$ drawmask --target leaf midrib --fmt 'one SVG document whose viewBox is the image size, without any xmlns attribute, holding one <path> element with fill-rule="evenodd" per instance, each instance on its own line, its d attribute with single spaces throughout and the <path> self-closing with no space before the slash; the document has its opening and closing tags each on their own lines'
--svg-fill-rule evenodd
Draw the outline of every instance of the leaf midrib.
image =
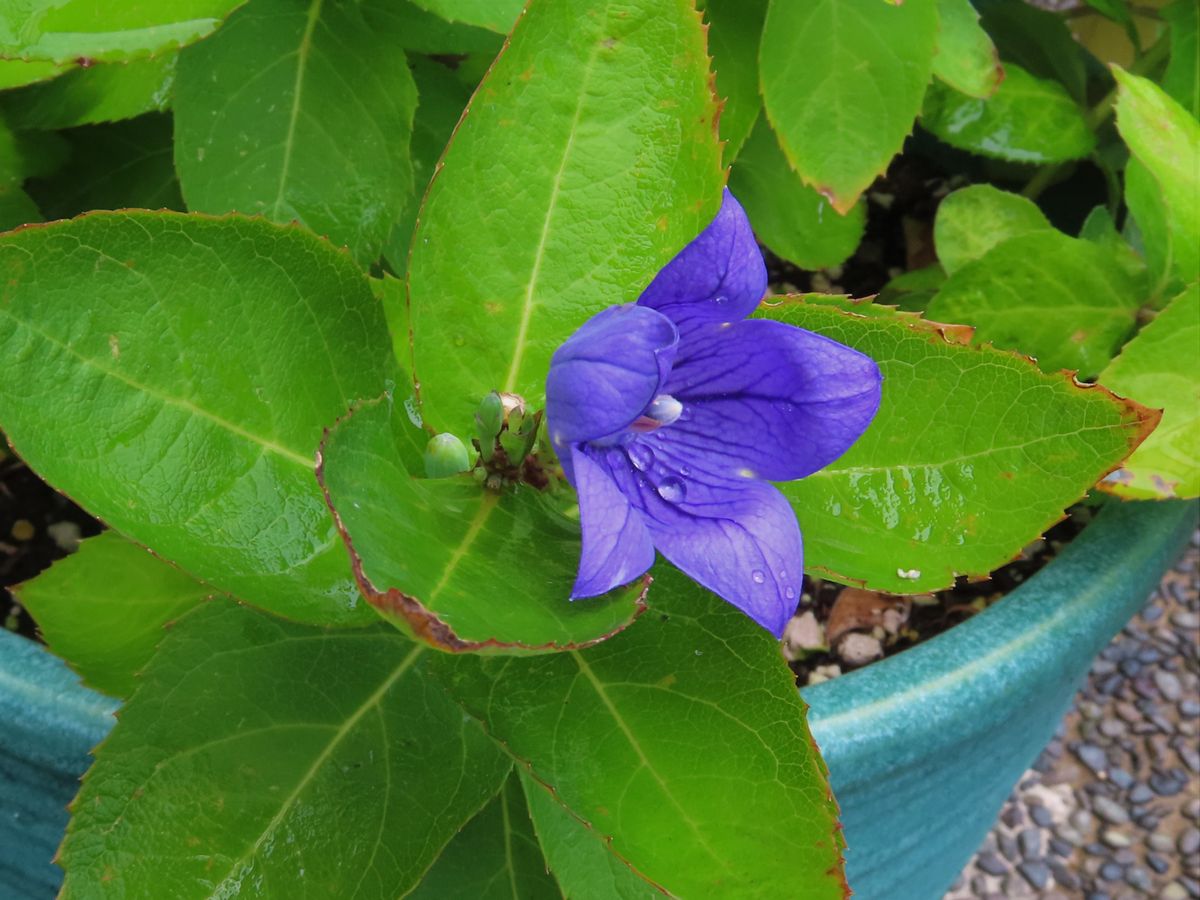
<svg viewBox="0 0 1200 900">
<path fill-rule="evenodd" d="M 311 50 L 314 31 L 319 18 L 323 0 L 312 0 L 307 15 L 306 24 L 297 53 L 297 69 L 293 87 L 293 95 L 287 130 L 283 146 L 283 156 L 277 193 L 270 218 L 278 221 L 283 202 L 295 143 L 296 126 L 298 121 L 308 58 Z"/>
</svg>

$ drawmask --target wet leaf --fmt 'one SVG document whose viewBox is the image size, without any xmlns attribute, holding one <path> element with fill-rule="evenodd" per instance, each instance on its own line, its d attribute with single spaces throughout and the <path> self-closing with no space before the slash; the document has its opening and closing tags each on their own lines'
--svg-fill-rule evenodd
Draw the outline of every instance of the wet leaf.
<svg viewBox="0 0 1200 900">
<path fill-rule="evenodd" d="M 597 599 L 569 601 L 579 555 L 579 524 L 558 510 L 566 501 L 527 487 L 490 491 L 469 475 L 436 479 L 414 478 L 413 473 L 424 473 L 423 452 L 428 436 L 412 423 L 409 411 L 387 399 L 363 405 L 331 431 L 323 447 L 319 476 L 354 559 L 359 585 L 367 599 L 396 625 L 441 649 L 455 651 L 546 652 L 601 640 L 629 624 L 639 610 L 639 597 L 645 590 L 645 578 Z"/>
<path fill-rule="evenodd" d="M 764 117 L 759 119 L 735 164 L 730 175 L 730 189 L 744 205 L 756 235 L 772 252 L 804 269 L 818 269 L 841 264 L 852 254 L 862 238 L 866 219 L 865 203 L 859 202 L 845 215 L 839 214 L 825 197 L 804 183 L 790 167 L 768 122 Z"/>
<path fill-rule="evenodd" d="M 164 634 L 164 626 L 212 595 L 214 591 L 111 530 L 82 542 L 78 551 L 14 590 L 17 596 L 37 622 L 39 631 L 55 654 L 67 660 L 89 686 L 117 697 L 129 697 L 136 683 L 135 675 L 147 663 Z"/>
<path fill-rule="evenodd" d="M 1051 224 L 1035 203 L 1021 196 L 983 183 L 959 189 L 950 194 L 939 204 L 934 225 L 934 238 L 939 260 L 948 274 L 952 274 L 966 264 L 983 256 L 993 247 L 1012 237 L 1032 232 L 1052 230 Z"/>
<path fill-rule="evenodd" d="M 188 614 L 171 629 L 85 779 L 59 859 L 66 870 L 63 898 L 134 897 L 206 898 L 249 894 L 258 897 L 398 897 L 414 887 L 445 844 L 498 791 L 511 763 L 423 674 L 424 651 L 384 624 L 367 630 L 329 631 L 282 621 L 225 601 L 213 601 Z"/>
<path fill-rule="evenodd" d="M 1033 355 L 1045 372 L 1066 369 L 1093 378 L 1115 354 L 1133 330 L 1137 310 L 1148 292 L 1145 279 L 1129 272 L 1104 248 L 1048 228 L 1012 237 L 954 271 L 927 308 L 927 315 L 935 321 L 963 323 L 976 327 L 975 340 Z"/>
<path fill-rule="evenodd" d="M 1163 408 L 1162 421 L 1150 436 L 1119 469 L 1101 483 L 1103 489 L 1128 499 L 1160 499 L 1170 497 L 1195 497 L 1200 495 L 1200 469 L 1195 452 L 1200 445 L 1200 396 L 1196 376 L 1197 349 L 1200 345 L 1200 287 L 1194 284 L 1178 296 L 1130 341 L 1099 377 L 1102 385 L 1152 408 Z"/>
<path fill-rule="evenodd" d="M 760 115 L 762 104 L 759 93 L 759 67 L 758 58 L 761 35 L 768 5 L 766 0 L 708 0 L 704 7 L 705 20 L 709 24 L 708 45 L 716 72 L 716 92 L 722 103 L 719 124 L 720 139 L 726 143 L 722 154 L 727 164 L 736 158 Z"/>
<path fill-rule="evenodd" d="M 180 55 L 175 97 L 176 164 L 188 208 L 196 211 L 257 213 L 284 224 L 296 220 L 338 244 L 345 244 L 363 265 L 374 260 L 413 188 L 409 146 L 417 94 L 404 54 L 396 49 L 400 38 L 386 27 L 391 19 L 373 19 L 357 4 L 310 0 L 306 5 L 287 0 L 257 0 L 232 16 L 217 34 Z"/>
<path fill-rule="evenodd" d="M 970 330 L 943 326 L 872 304 L 810 296 L 764 309 L 767 316 L 827 335 L 867 354 L 878 362 L 885 377 L 881 408 L 864 436 L 840 459 L 809 478 L 779 485 L 794 505 L 805 540 L 806 565 L 812 573 L 875 590 L 909 595 L 949 587 L 957 574 L 984 575 L 1010 560 L 1146 437 L 1158 415 L 1135 404 L 1119 400 L 1101 388 L 1081 386 L 1061 374 L 1046 374 L 1020 356 L 968 343 Z"/>
<path fill-rule="evenodd" d="M 969 0 L 939 0 L 938 5 L 941 31 L 938 41 L 937 53 L 933 61 L 933 72 L 935 76 L 961 93 L 978 98 L 989 98 L 998 87 L 1004 75 L 997 51 L 987 33 L 979 23 L 979 17 Z"/>
<path fill-rule="evenodd" d="M 403 379 L 396 369 L 383 317 L 366 279 L 348 257 L 303 229 L 236 217 L 220 219 L 135 211 L 92 215 L 0 236 L 0 271 L 5 294 L 0 309 L 0 426 L 23 458 L 47 480 L 118 530 L 221 590 L 287 616 L 317 622 L 371 621 L 373 615 L 359 597 L 342 546 L 312 471 L 323 428 L 363 396 L 379 396 L 387 383 Z"/>
<path fill-rule="evenodd" d="M 950 145 L 971 152 L 1016 162 L 1040 164 L 1066 161 L 1085 157 L 1095 146 L 1095 137 L 1088 125 L 1083 111 L 1060 85 L 1052 81 L 1036 78 L 1015 64 L 1006 63 L 1004 81 L 991 97 L 985 100 L 965 95 L 938 83 L 930 87 L 921 114 L 921 125 Z"/>
<path fill-rule="evenodd" d="M 802 179 L 830 198 L 837 209 L 846 212 L 898 151 L 912 127 L 931 76 L 938 32 L 937 0 L 910 0 L 894 7 L 876 0 L 813 0 L 802 3 L 772 3 L 765 23 L 760 54 L 761 80 L 766 112 L 785 153 Z"/>
<path fill-rule="evenodd" d="M 520 394 L 539 406 L 551 352 L 593 313 L 611 304 L 634 300 L 656 272 L 710 221 L 719 204 L 722 179 L 707 55 L 700 19 L 689 0 L 617 2 L 613 0 L 533 1 L 479 89 L 476 100 L 456 133 L 422 207 L 409 268 L 415 365 L 425 420 L 440 430 L 467 430 L 478 401 L 494 388 Z"/>
<path fill-rule="evenodd" d="M 651 611 L 618 637 L 585 650 L 533 657 L 438 656 L 437 671 L 469 714 L 475 715 L 538 785 L 588 826 L 617 856 L 670 896 L 776 898 L 782 883 L 802 884 L 812 900 L 844 897 L 835 804 L 828 791 L 826 775 L 804 721 L 804 708 L 776 641 L 744 615 L 666 566 L 655 569 Z M 570 896 L 576 877 L 596 871 L 596 859 L 580 860 L 559 876 Z M 553 867 L 564 848 L 551 844 L 546 854 Z"/>
</svg>

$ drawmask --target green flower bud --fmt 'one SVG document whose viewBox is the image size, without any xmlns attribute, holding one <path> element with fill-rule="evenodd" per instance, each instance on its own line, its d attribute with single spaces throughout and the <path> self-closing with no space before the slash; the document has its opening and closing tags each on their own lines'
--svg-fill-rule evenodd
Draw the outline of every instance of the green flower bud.
<svg viewBox="0 0 1200 900">
<path fill-rule="evenodd" d="M 442 478 L 457 475 L 472 468 L 472 464 L 465 446 L 459 438 L 449 432 L 436 435 L 429 441 L 424 454 L 426 473 L 427 478 Z"/>
</svg>

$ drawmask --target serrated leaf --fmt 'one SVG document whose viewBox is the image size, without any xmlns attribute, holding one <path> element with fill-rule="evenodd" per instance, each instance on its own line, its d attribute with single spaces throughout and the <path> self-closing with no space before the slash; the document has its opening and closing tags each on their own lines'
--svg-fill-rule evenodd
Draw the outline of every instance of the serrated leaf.
<svg viewBox="0 0 1200 900">
<path fill-rule="evenodd" d="M 479 26 L 503 34 L 509 33 L 525 5 L 524 0 L 412 0 L 415 4 L 449 21 Z"/>
<path fill-rule="evenodd" d="M 669 896 L 775 898 L 782 883 L 802 884 L 812 899 L 844 897 L 836 806 L 828 791 L 826 773 L 804 723 L 804 707 L 775 641 L 746 617 L 671 568 L 656 568 L 651 612 L 614 639 L 585 650 L 535 657 L 438 657 L 436 673 L 448 682 L 455 697 L 544 789 L 592 829 L 622 859 Z"/>
<path fill-rule="evenodd" d="M 756 125 L 730 173 L 730 189 L 744 206 L 756 235 L 772 252 L 802 268 L 813 270 L 841 264 L 854 252 L 864 234 L 866 218 L 865 202 L 859 201 L 844 215 L 837 212 L 827 198 L 803 183 L 789 165 L 767 120 L 763 116 Z"/>
<path fill-rule="evenodd" d="M 31 85 L 18 91 L 4 94 L 1 108 L 12 127 L 24 130 L 50 130 L 129 119 L 149 112 L 165 110 L 168 106 L 175 75 L 176 54 L 170 53 L 159 57 L 126 63 L 99 64 L 85 68 L 77 68 L 45 83 Z"/>
<path fill-rule="evenodd" d="M 1036 77 L 1053 79 L 1063 85 L 1074 99 L 1082 103 L 1086 97 L 1087 71 L 1084 60 L 1086 52 L 1075 38 L 1061 15 L 1026 3 L 1014 3 L 1009 0 L 971 0 L 979 13 L 982 26 L 996 46 L 1004 63 L 1015 63 Z"/>
<path fill-rule="evenodd" d="M 217 35 L 180 54 L 175 97 L 176 164 L 188 208 L 198 211 L 259 213 L 277 222 L 297 221 L 347 247 L 362 264 L 374 260 L 413 187 L 409 145 L 417 93 L 403 53 L 397 50 L 399 36 L 387 28 L 388 19 L 371 19 L 358 4 L 311 0 L 302 5 L 289 0 L 255 0 L 233 15 Z"/>
<path fill-rule="evenodd" d="M 1163 89 L 1194 117 L 1200 119 L 1200 8 L 1191 0 L 1177 0 L 1162 9 L 1162 15 L 1169 24 L 1170 58 L 1161 82 Z"/>
<path fill-rule="evenodd" d="M 860 302 L 787 297 L 763 310 L 766 316 L 823 334 L 870 355 L 885 375 L 881 407 L 868 430 L 841 459 L 804 480 L 778 485 L 795 507 L 805 541 L 806 565 L 812 573 L 888 592 L 917 593 L 950 587 L 956 575 L 984 575 L 1004 564 L 1063 515 L 1063 510 L 1124 459 L 1152 428 L 1158 415 L 1096 387 L 1082 386 L 1061 374 L 1045 374 L 1021 356 L 968 343 L 970 332 Z"/>
<path fill-rule="evenodd" d="M 880 292 L 876 299 L 878 304 L 895 306 L 902 310 L 920 312 L 926 308 L 946 280 L 946 273 L 940 264 L 935 264 L 903 273 L 890 280 Z"/>
<path fill-rule="evenodd" d="M 554 796 L 524 771 L 520 771 L 520 778 L 539 842 L 546 856 L 547 863 L 561 888 L 563 896 L 576 900 L 661 900 L 663 892 L 633 871 L 628 864 L 617 857 L 606 844 L 602 835 L 583 823 L 563 807 Z"/>
<path fill-rule="evenodd" d="M 535 835 L 521 785 L 515 774 L 511 774 L 499 794 L 453 839 L 416 889 L 406 896 L 411 900 L 558 900 L 562 897 L 546 867 L 546 862 Z"/>
<path fill-rule="evenodd" d="M 953 273 L 927 308 L 927 314 L 934 321 L 964 323 L 976 327 L 975 339 L 1034 356 L 1045 372 L 1066 369 L 1093 378 L 1107 363 L 1134 329 L 1137 310 L 1146 295 L 1147 283 L 1118 264 L 1112 253 L 1090 242 L 1072 238 L 1052 229 L 1028 232 L 1004 241 Z"/>
<path fill-rule="evenodd" d="M 764 28 L 760 53 L 761 82 L 766 112 L 786 155 L 802 179 L 830 198 L 836 208 L 846 213 L 877 175 L 883 171 L 910 132 L 931 76 L 938 31 L 937 0 L 911 0 L 895 7 L 875 0 L 814 0 L 805 3 L 779 2 L 771 3 Z"/>
<path fill-rule="evenodd" d="M 1200 344 L 1200 287 L 1194 284 L 1178 296 L 1132 339 L 1099 377 L 1102 384 L 1116 392 L 1148 406 L 1163 409 L 1162 421 L 1150 436 L 1121 467 L 1101 482 L 1101 488 L 1127 499 L 1157 499 L 1200 496 L 1200 465 L 1197 460 L 1197 449 L 1200 445 L 1200 392 L 1196 377 L 1197 348 Z"/>
<path fill-rule="evenodd" d="M 415 885 L 441 849 L 501 785 L 511 763 L 423 674 L 423 651 L 385 625 L 357 631 L 328 631 L 278 620 L 225 601 L 213 601 L 188 614 L 171 629 L 85 779 L 59 859 L 66 870 L 63 898 L 140 897 L 204 898 L 248 894 L 259 897 L 345 896 L 395 898 Z"/>
<path fill-rule="evenodd" d="M 61 132 L 67 148 L 68 164 L 55 177 L 30 181 L 26 186 L 49 219 L 68 218 L 90 210 L 112 210 L 132 208 L 183 210 L 184 206 L 173 164 L 173 133 L 171 116 L 166 114 L 149 114 L 132 120 L 104 125 L 86 126 Z"/>
<path fill-rule="evenodd" d="M 1032 232 L 1052 230 L 1051 224 L 1035 203 L 1024 197 L 983 183 L 956 190 L 943 199 L 938 207 L 934 225 L 934 238 L 939 260 L 948 274 L 952 274 L 966 264 L 983 256 L 993 247 L 1012 237 Z"/>
<path fill-rule="evenodd" d="M 3 301 L 0 305 L 0 425 L 31 468 L 118 530 L 213 586 L 290 617 L 321 623 L 367 621 L 374 616 L 359 599 L 343 548 L 313 475 L 314 455 L 324 427 L 362 397 L 379 395 L 389 381 L 399 380 L 384 321 L 366 279 L 348 257 L 299 227 L 278 227 L 260 219 L 195 217 L 169 213 L 98 213 L 0 236 Z"/>
<path fill-rule="evenodd" d="M 437 479 L 414 478 L 425 469 L 420 459 L 427 436 L 409 420 L 410 413 L 388 399 L 363 405 L 331 431 L 321 450 L 320 479 L 351 554 L 361 590 L 374 607 L 406 631 L 446 651 L 548 652 L 602 640 L 624 627 L 639 613 L 645 578 L 598 599 L 568 600 L 578 564 L 579 524 L 558 511 L 556 500 L 527 486 L 498 492 L 486 488 L 469 475 Z M 503 603 L 497 601 L 497 591 L 505 591 Z"/>
<path fill-rule="evenodd" d="M 985 100 L 967 96 L 939 83 L 933 85 L 926 96 L 921 115 L 921 125 L 949 145 L 974 153 L 1022 163 L 1044 164 L 1083 158 L 1095 148 L 1095 139 L 1082 110 L 1060 85 L 1050 80 L 1036 78 L 1014 63 L 1005 64 L 1005 78 L 993 95 Z"/>
<path fill-rule="evenodd" d="M 979 16 L 968 0 L 939 0 L 938 7 L 941 30 L 933 63 L 933 74 L 959 92 L 974 97 L 986 99 L 994 93 L 1005 74 L 997 52 L 987 33 L 979 23 Z"/>
<path fill-rule="evenodd" d="M 719 122 L 720 139 L 725 142 L 723 157 L 727 164 L 736 158 L 760 115 L 762 105 L 759 93 L 759 72 L 758 59 L 760 40 L 768 5 L 767 0 L 708 0 L 704 7 L 704 16 L 708 26 L 708 45 L 716 75 L 716 91 L 722 103 Z"/>
<path fill-rule="evenodd" d="M 199 40 L 214 31 L 231 12 L 246 0 L 150 0 L 146 2 L 113 4 L 97 0 L 13 0 L 0 6 L 0 58 L 63 63 L 87 60 L 91 62 L 128 61 L 170 51 Z"/>
<path fill-rule="evenodd" d="M 503 43 L 503 37 L 494 31 L 466 24 L 451 22 L 407 0 L 359 0 L 366 14 L 373 21 L 382 21 L 390 32 L 395 35 L 404 49 L 423 54 L 482 54 L 493 58 Z M 418 58 L 411 58 L 409 64 L 415 64 Z"/>
<path fill-rule="evenodd" d="M 117 697 L 129 697 L 135 685 L 135 674 L 147 663 L 164 634 L 164 626 L 215 593 L 211 589 L 111 530 L 83 541 L 76 553 L 56 563 L 37 577 L 13 590 L 37 622 L 40 633 L 53 651 L 68 662 L 89 686 Z"/>
<path fill-rule="evenodd" d="M 1119 85 L 1116 105 L 1117 127 L 1133 155 L 1126 172 L 1126 204 L 1142 231 L 1148 264 L 1159 280 L 1159 291 L 1171 283 L 1189 284 L 1200 276 L 1200 123 L 1153 82 L 1113 67 Z"/>
<path fill-rule="evenodd" d="M 700 18 L 689 1 L 533 0 L 482 84 L 444 157 L 444 166 L 430 185 L 414 238 L 409 274 L 415 365 L 425 419 L 439 430 L 466 430 L 479 400 L 494 388 L 520 394 L 538 407 L 552 351 L 593 313 L 609 305 L 634 300 L 656 272 L 709 222 L 717 210 L 722 184 L 707 56 Z"/>
<path fill-rule="evenodd" d="M 6 90 L 48 80 L 53 78 L 72 68 L 72 64 L 60 64 L 42 61 L 26 61 L 15 59 L 0 59 L 0 90 Z"/>
</svg>

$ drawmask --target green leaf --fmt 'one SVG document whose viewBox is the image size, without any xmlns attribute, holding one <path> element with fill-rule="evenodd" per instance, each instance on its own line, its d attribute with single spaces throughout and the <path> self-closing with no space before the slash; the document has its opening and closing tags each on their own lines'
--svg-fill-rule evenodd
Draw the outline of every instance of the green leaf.
<svg viewBox="0 0 1200 900">
<path fill-rule="evenodd" d="M 58 64 L 50 62 L 38 61 L 29 62 L 15 59 L 0 59 L 0 90 L 6 90 L 44 81 L 51 79 L 73 67 L 69 64 Z"/>
<path fill-rule="evenodd" d="M 1130 341 L 1099 377 L 1103 385 L 1150 407 L 1163 408 L 1162 421 L 1149 437 L 1122 466 L 1101 483 L 1101 488 L 1128 499 L 1156 499 L 1200 496 L 1200 471 L 1195 452 L 1200 445 L 1200 390 L 1195 376 L 1197 349 L 1200 344 L 1200 287 L 1194 284 L 1178 296 Z"/>
<path fill-rule="evenodd" d="M 1188 284 L 1200 277 L 1200 170 L 1200 124 L 1153 82 L 1113 67 L 1119 85 L 1116 106 L 1117 127 L 1133 155 L 1126 172 L 1126 199 L 1130 212 L 1142 230 L 1148 264 L 1162 286 L 1174 282 Z"/>
<path fill-rule="evenodd" d="M 1060 15 L 1023 2 L 1014 3 L 1009 0 L 971 0 L 980 15 L 981 24 L 998 49 L 1002 60 L 1016 64 L 1038 78 L 1051 78 L 1062 84 L 1076 101 L 1085 103 L 1087 76 L 1084 50 Z"/>
<path fill-rule="evenodd" d="M 360 0 L 365 13 L 371 21 L 380 21 L 398 40 L 403 48 L 417 53 L 458 55 L 467 54 L 483 54 L 492 59 L 503 44 L 502 36 L 491 30 L 459 23 L 453 23 L 406 0 Z M 410 59 L 410 64 L 416 64 L 417 59 Z"/>
<path fill-rule="evenodd" d="M 1079 237 L 1098 245 L 1111 255 L 1114 262 L 1121 266 L 1130 276 L 1143 280 L 1147 279 L 1147 268 L 1142 259 L 1128 242 L 1118 231 L 1111 215 L 1105 206 L 1096 206 L 1089 214 L 1080 228 Z"/>
<path fill-rule="evenodd" d="M 37 206 L 25 191 L 14 182 L 0 182 L 0 231 L 6 231 L 23 224 L 42 221 L 42 217 Z"/>
<path fill-rule="evenodd" d="M 1195 118 L 1200 119 L 1200 20 L 1200 8 L 1191 0 L 1177 0 L 1162 9 L 1162 14 L 1170 26 L 1170 58 L 1161 82 L 1164 90 Z"/>
<path fill-rule="evenodd" d="M 558 900 L 562 897 L 547 870 L 544 857 L 535 835 L 520 782 L 511 774 L 498 796 L 476 816 L 449 844 L 416 890 L 407 895 L 408 900 Z"/>
<path fill-rule="evenodd" d="M 766 112 L 787 157 L 803 180 L 828 197 L 837 209 L 845 214 L 898 151 L 912 127 L 931 76 L 938 31 L 937 0 L 910 0 L 895 7 L 875 0 L 813 0 L 809 2 L 775 2 L 770 5 L 762 37 L 760 56 L 761 80 Z"/>
<path fill-rule="evenodd" d="M 1042 373 L 1026 359 L 985 346 L 969 345 L 970 330 L 945 326 L 868 304 L 811 297 L 804 303 L 791 298 L 765 310 L 766 316 L 823 334 L 866 353 L 878 362 L 885 378 L 881 407 L 864 436 L 838 461 L 804 480 L 778 485 L 794 504 L 805 540 L 806 568 L 814 574 L 895 593 L 916 593 L 950 587 L 956 575 L 985 575 L 1011 559 L 1138 444 L 1153 425 L 1154 413 L 1096 387 L 1082 386 L 1059 373 Z"/>
<path fill-rule="evenodd" d="M 1111 359 L 1134 328 L 1136 312 L 1146 294 L 1145 280 L 1134 276 L 1116 262 L 1111 253 L 1094 244 L 1048 229 L 1011 237 L 953 273 L 926 310 L 935 321 L 965 323 L 976 327 L 976 339 L 1035 356 L 1045 372 L 1068 369 L 1091 378 Z"/>
<path fill-rule="evenodd" d="M 215 593 L 207 587 L 111 530 L 82 542 L 77 553 L 57 563 L 37 577 L 15 589 L 18 599 L 36 619 L 41 634 L 54 652 L 68 661 L 89 686 L 118 697 L 129 697 L 135 686 L 135 675 L 147 663 L 164 634 L 165 625 Z"/>
<path fill-rule="evenodd" d="M 127 61 L 170 51 L 199 40 L 217 29 L 225 18 L 246 0 L 148 0 L 144 2 L 115 4 L 101 0 L 9 0 L 0 5 L 0 57 L 30 61 L 47 61 L 52 63 Z"/>
<path fill-rule="evenodd" d="M 730 175 L 730 189 L 745 207 L 756 235 L 772 252 L 804 269 L 814 270 L 841 264 L 854 252 L 864 233 L 866 216 L 865 204 L 860 201 L 845 215 L 839 214 L 825 197 L 804 183 L 791 168 L 766 118 L 760 118 L 737 160 Z"/>
<path fill-rule="evenodd" d="M 952 274 L 968 263 L 983 256 L 993 247 L 1012 237 L 1033 232 L 1052 230 L 1051 224 L 1035 203 L 1024 197 L 983 183 L 959 189 L 948 195 L 938 206 L 934 227 L 934 238 L 939 260 L 948 274 Z"/>
<path fill-rule="evenodd" d="M 503 34 L 507 34 L 521 13 L 525 5 L 524 0 L 412 0 L 419 6 L 449 21 L 478 26 Z"/>
<path fill-rule="evenodd" d="M 562 894 L 572 900 L 661 900 L 663 892 L 636 873 L 610 850 L 601 835 L 564 808 L 550 792 L 522 770 L 521 780 L 537 835 L 549 866 L 562 890 Z"/>
<path fill-rule="evenodd" d="M 783 883 L 803 884 L 805 898 L 843 898 L 839 833 L 825 771 L 804 722 L 804 706 L 775 640 L 751 620 L 669 567 L 656 568 L 651 611 L 620 636 L 585 650 L 532 657 L 438 656 L 435 673 L 447 680 L 455 697 L 544 789 L 591 828 L 622 859 L 670 896 L 776 898 Z"/>
<path fill-rule="evenodd" d="M 68 218 L 90 210 L 138 208 L 183 210 L 184 206 L 174 168 L 172 118 L 166 114 L 150 114 L 131 120 L 105 125 L 87 126 L 62 132 L 67 147 L 68 165 L 53 178 L 33 180 L 26 186 L 49 219 Z"/>
<path fill-rule="evenodd" d="M 998 54 L 991 40 L 979 23 L 979 16 L 968 0 L 937 0 L 941 28 L 936 55 L 933 61 L 933 74 L 958 92 L 985 100 L 994 93 L 1004 77 L 1004 69 L 1000 63 Z"/>
<path fill-rule="evenodd" d="M 579 553 L 579 523 L 558 511 L 560 500 L 527 487 L 492 492 L 469 475 L 437 479 L 413 478 L 424 470 L 422 455 L 427 435 L 410 421 L 411 409 L 396 409 L 391 399 L 362 405 L 331 432 L 322 449 L 322 465 L 318 473 L 345 538 L 363 594 L 384 615 L 415 636 L 448 651 L 552 651 L 602 640 L 627 625 L 638 612 L 648 581 L 643 578 L 602 598 L 570 602 Z"/>
<path fill-rule="evenodd" d="M 991 98 L 986 100 L 970 97 L 938 83 L 930 87 L 921 115 L 921 125 L 949 145 L 975 153 L 1022 163 L 1044 164 L 1083 158 L 1095 148 L 1095 139 L 1082 110 L 1060 85 L 1052 81 L 1036 78 L 1014 63 L 1005 64 L 1005 78 Z"/>
<path fill-rule="evenodd" d="M 187 615 L 171 629 L 86 776 L 60 856 L 66 875 L 63 898 L 138 897 L 204 898 L 241 895 L 261 897 L 398 897 L 416 884 L 441 849 L 502 784 L 511 763 L 423 674 L 423 652 L 386 625 L 358 631 L 327 631 L 274 619 L 224 601 L 213 601 Z"/>
<path fill-rule="evenodd" d="M 3 96 L 2 110 L 12 127 L 24 130 L 51 130 L 132 118 L 147 112 L 164 110 L 168 106 L 175 75 L 176 54 L 169 54 L 157 58 L 125 63 L 102 64 L 73 70 L 48 82 L 32 85 Z"/>
<path fill-rule="evenodd" d="M 690 0 L 572 0 L 533 0 L 483 83 L 447 151 L 443 167 L 430 186 L 417 226 L 409 271 L 415 365 L 425 419 L 438 430 L 467 430 L 477 403 L 493 388 L 518 393 L 539 406 L 551 353 L 592 314 L 609 305 L 633 300 L 658 270 L 711 220 L 719 205 L 722 180 L 704 33 Z"/>
<path fill-rule="evenodd" d="M 762 105 L 759 94 L 759 72 L 758 59 L 760 40 L 767 9 L 767 0 L 708 0 L 704 7 L 704 16 L 708 26 L 708 44 L 716 73 L 716 91 L 722 102 L 719 123 L 720 139 L 725 142 L 723 157 L 727 163 L 735 160 L 759 117 Z"/>
<path fill-rule="evenodd" d="M 875 301 L 879 304 L 893 305 L 902 310 L 920 312 L 924 310 L 946 280 L 946 271 L 937 263 L 903 273 L 890 280 L 880 292 Z"/>
<path fill-rule="evenodd" d="M 221 219 L 135 211 L 96 214 L 0 236 L 0 276 L 5 287 L 0 312 L 0 426 L 21 455 L 44 478 L 124 534 L 214 586 L 288 617 L 324 623 L 371 620 L 372 615 L 359 598 L 342 545 L 313 475 L 314 455 L 324 428 L 362 397 L 380 394 L 388 381 L 398 380 L 385 323 L 366 279 L 348 257 L 302 229 L 235 217 Z"/>
<path fill-rule="evenodd" d="M 413 187 L 409 145 L 417 93 L 403 53 L 397 50 L 398 36 L 386 27 L 388 19 L 372 20 L 357 4 L 317 0 L 253 0 L 212 37 L 181 54 L 176 89 L 176 164 L 188 208 L 198 211 L 259 213 L 277 222 L 297 221 L 347 247 L 362 264 L 374 260 Z"/>
</svg>

